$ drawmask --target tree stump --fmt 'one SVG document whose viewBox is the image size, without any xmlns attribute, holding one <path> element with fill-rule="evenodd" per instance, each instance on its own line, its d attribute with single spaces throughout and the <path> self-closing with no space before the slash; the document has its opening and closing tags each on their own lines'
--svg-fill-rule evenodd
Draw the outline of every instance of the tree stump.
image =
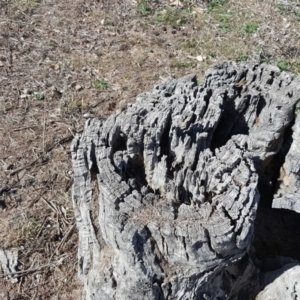
<svg viewBox="0 0 300 300">
<path fill-rule="evenodd" d="M 245 289 L 246 281 L 258 271 L 248 263 L 248 254 L 253 236 L 254 222 L 260 197 L 258 186 L 259 181 L 282 146 L 287 130 L 294 121 L 294 108 L 299 97 L 300 81 L 272 66 L 250 63 L 238 65 L 232 62 L 226 62 L 207 70 L 203 85 L 198 85 L 195 74 L 177 79 L 167 79 L 155 86 L 153 91 L 139 95 L 134 104 L 129 104 L 125 112 L 112 115 L 105 121 L 96 118 L 87 120 L 84 132 L 75 138 L 72 145 L 72 157 L 74 172 L 72 196 L 79 233 L 79 274 L 84 283 L 83 299 L 137 299 L 242 299 L 251 294 Z M 291 147 L 286 165 L 287 174 L 299 174 L 299 167 L 292 164 L 297 151 L 299 133 L 294 133 L 295 146 Z M 287 208 L 289 200 L 278 196 L 273 206 Z"/>
</svg>

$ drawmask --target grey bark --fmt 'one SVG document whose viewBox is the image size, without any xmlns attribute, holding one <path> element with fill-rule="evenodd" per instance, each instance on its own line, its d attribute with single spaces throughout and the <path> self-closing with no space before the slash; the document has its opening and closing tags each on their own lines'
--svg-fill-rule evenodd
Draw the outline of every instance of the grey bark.
<svg viewBox="0 0 300 300">
<path fill-rule="evenodd" d="M 286 156 L 285 161 L 281 169 L 280 186 L 278 191 L 274 198 L 272 207 L 292 210 L 300 214 L 300 194 L 299 190 L 300 186 L 300 126 L 300 118 L 299 113 L 296 118 L 295 123 L 293 127 L 293 132 L 291 144 L 289 151 Z M 300 97 L 299 93 L 298 95 L 299 99 Z"/>
<path fill-rule="evenodd" d="M 84 285 L 83 299 L 243 299 L 254 296 L 247 292 L 253 281 L 253 294 L 257 286 L 258 270 L 248 257 L 253 234 L 255 217 L 259 200 L 258 181 L 271 160 L 280 150 L 286 129 L 294 119 L 294 108 L 299 96 L 299 80 L 284 72 L 278 75 L 280 69 L 267 65 L 224 63 L 208 70 L 202 85 L 198 86 L 196 76 L 190 75 L 177 79 L 167 79 L 154 87 L 153 91 L 139 95 L 134 104 L 130 104 L 125 112 L 110 116 L 107 120 L 89 119 L 86 123 L 84 132 L 75 138 L 72 145 L 72 157 L 74 172 L 74 180 L 72 196 L 79 235 L 79 272 Z M 287 159 L 287 169 L 294 173 L 294 168 L 290 167 Z"/>
<path fill-rule="evenodd" d="M 2 276 L 0 277 L 6 276 L 4 277 L 11 278 L 11 283 L 16 283 L 18 280 L 12 276 L 14 275 L 12 274 L 16 273 L 16 268 L 18 264 L 18 252 L 16 249 L 6 250 L 0 249 L 0 273 Z"/>
</svg>

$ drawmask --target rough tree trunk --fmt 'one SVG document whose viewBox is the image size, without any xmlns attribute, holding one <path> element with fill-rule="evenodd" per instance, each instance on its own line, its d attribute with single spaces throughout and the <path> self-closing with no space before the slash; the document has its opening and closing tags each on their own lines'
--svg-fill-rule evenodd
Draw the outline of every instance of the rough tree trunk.
<svg viewBox="0 0 300 300">
<path fill-rule="evenodd" d="M 110 116 L 107 120 L 91 119 L 87 121 L 84 132 L 72 142 L 72 155 L 74 171 L 73 200 L 79 234 L 79 271 L 84 284 L 84 299 L 179 299 L 252 299 L 259 285 L 253 278 L 257 279 L 258 269 L 252 265 L 249 253 L 259 199 L 258 182 L 275 155 L 280 151 L 286 130 L 294 119 L 294 108 L 299 97 L 300 81 L 283 72 L 279 75 L 278 68 L 265 65 L 225 63 L 208 70 L 202 85 L 198 86 L 196 76 L 190 75 L 177 79 L 168 79 L 154 87 L 153 91 L 139 95 L 135 103 L 129 105 L 125 112 Z M 300 211 L 300 205 L 297 201 L 299 166 L 300 121 L 298 117 L 294 126 L 293 142 L 283 169 L 289 179 L 285 178 L 274 201 L 273 207 L 283 207 Z M 248 291 L 252 283 L 252 293 Z"/>
</svg>

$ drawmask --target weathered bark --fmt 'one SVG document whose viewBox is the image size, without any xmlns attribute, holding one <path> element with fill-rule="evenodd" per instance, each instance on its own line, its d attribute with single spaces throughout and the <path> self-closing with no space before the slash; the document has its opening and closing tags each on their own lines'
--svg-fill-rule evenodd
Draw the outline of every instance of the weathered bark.
<svg viewBox="0 0 300 300">
<path fill-rule="evenodd" d="M 1 276 L 0 278 L 3 277 L 11 278 L 11 282 L 15 283 L 15 282 L 19 281 L 13 276 L 17 273 L 16 268 L 18 264 L 18 251 L 14 249 L 10 250 L 6 250 L 0 249 L 0 272 Z"/>
<path fill-rule="evenodd" d="M 203 85 L 198 86 L 194 74 L 177 79 L 168 79 L 155 86 L 152 92 L 138 95 L 136 103 L 129 105 L 125 112 L 113 115 L 105 121 L 94 119 L 87 121 L 84 132 L 73 141 L 72 152 L 74 171 L 73 200 L 79 234 L 79 265 L 81 278 L 84 282 L 84 299 L 242 299 L 251 276 L 258 271 L 248 261 L 247 254 L 253 235 L 253 225 L 259 200 L 258 181 L 274 155 L 279 152 L 286 129 L 294 119 L 294 107 L 299 95 L 299 80 L 292 80 L 291 74 L 282 73 L 277 77 L 278 68 L 266 65 L 224 63 L 207 71 Z"/>
<path fill-rule="evenodd" d="M 279 191 L 277 193 L 274 198 L 272 207 L 292 210 L 300 214 L 300 190 L 299 192 L 300 184 L 300 118 L 299 113 L 296 118 L 295 123 L 293 127 L 293 132 L 290 149 L 285 158 L 285 162 L 281 169 L 281 174 Z M 298 94 L 299 99 L 300 99 L 300 95 Z"/>
</svg>

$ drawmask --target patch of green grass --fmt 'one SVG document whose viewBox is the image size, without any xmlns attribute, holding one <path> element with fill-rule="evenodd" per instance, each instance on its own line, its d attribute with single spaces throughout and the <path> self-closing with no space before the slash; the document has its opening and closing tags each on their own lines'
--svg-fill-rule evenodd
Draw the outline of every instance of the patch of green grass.
<svg viewBox="0 0 300 300">
<path fill-rule="evenodd" d="M 222 31 L 229 32 L 233 30 L 233 23 L 232 21 L 234 17 L 233 14 L 226 9 L 222 8 L 220 8 L 213 13 L 213 17 L 219 22 L 219 27 Z"/>
<path fill-rule="evenodd" d="M 300 73 L 300 60 L 287 59 L 284 59 L 277 61 L 277 65 L 281 72 L 282 71 L 287 71 L 295 73 L 295 77 L 297 77 Z"/>
<path fill-rule="evenodd" d="M 271 60 L 270 56 L 266 55 L 262 53 L 259 55 L 259 61 L 260 63 L 264 63 L 268 64 L 272 61 Z"/>
<path fill-rule="evenodd" d="M 44 94 L 42 93 L 35 93 L 35 99 L 39 101 L 43 100 L 44 98 Z"/>
<path fill-rule="evenodd" d="M 285 14 L 290 16 L 294 15 L 299 22 L 300 19 L 300 11 L 298 6 L 296 5 L 291 5 L 291 3 L 286 4 L 278 3 L 279 4 L 275 4 L 275 8 L 281 12 Z M 289 1 L 292 2 L 294 1 Z"/>
<path fill-rule="evenodd" d="M 291 69 L 291 63 L 287 60 L 281 60 L 277 62 L 277 67 L 282 71 L 287 71 Z"/>
<path fill-rule="evenodd" d="M 275 9 L 276 7 L 279 11 L 284 12 L 288 12 L 289 11 L 288 6 L 281 3 L 277 3 L 279 4 L 275 4 Z"/>
<path fill-rule="evenodd" d="M 103 80 L 96 80 L 95 82 L 94 80 L 93 86 L 98 89 L 104 90 L 108 88 L 109 85 L 108 82 L 107 82 Z"/>
<path fill-rule="evenodd" d="M 257 30 L 259 28 L 259 24 L 254 22 L 249 23 L 245 24 L 241 27 L 241 29 L 242 33 L 245 34 L 254 34 Z"/>
<path fill-rule="evenodd" d="M 187 23 L 188 21 L 188 19 L 186 15 L 187 13 L 184 11 L 176 9 L 170 8 L 166 10 L 158 13 L 155 15 L 153 19 L 154 23 L 161 23 L 171 25 L 177 25 L 178 23 L 183 24 Z"/>
<path fill-rule="evenodd" d="M 208 51 L 207 55 L 211 57 L 212 58 L 216 58 L 217 55 L 216 52 L 212 51 Z"/>
<path fill-rule="evenodd" d="M 24 224 L 22 228 L 21 229 L 21 235 L 20 239 L 22 240 L 23 237 L 23 243 L 25 243 L 30 240 L 34 238 L 41 228 L 41 224 L 36 220 L 32 217 L 33 218 L 26 218 L 26 220 L 24 220 Z"/>
<path fill-rule="evenodd" d="M 208 6 L 209 10 L 212 10 L 219 7 L 223 6 L 227 3 L 228 3 L 229 0 L 211 0 L 210 2 L 209 0 L 209 4 Z"/>
<path fill-rule="evenodd" d="M 152 13 L 152 9 L 151 8 L 147 2 L 143 0 L 139 0 L 141 1 L 138 1 L 137 6 L 137 13 L 141 16 L 146 16 Z"/>
<path fill-rule="evenodd" d="M 171 67 L 178 68 L 189 68 L 193 66 L 193 63 L 189 62 L 185 62 L 175 61 L 177 62 L 173 62 L 171 65 Z"/>
<path fill-rule="evenodd" d="M 244 62 L 248 60 L 249 60 L 249 55 L 245 54 L 242 54 L 238 56 L 237 61 L 240 62 Z"/>
<path fill-rule="evenodd" d="M 6 232 L 9 233 L 5 240 L 5 244 L 9 247 L 18 247 L 29 243 L 43 230 L 42 225 L 36 217 L 27 215 L 25 212 L 22 216 L 18 217 L 17 222 L 13 222 L 13 219 L 0 225 L 4 226 Z"/>
<path fill-rule="evenodd" d="M 247 20 L 251 20 L 255 19 L 256 15 L 256 12 L 252 11 L 242 11 L 241 14 L 242 19 L 246 21 Z"/>
<path fill-rule="evenodd" d="M 275 4 L 275 8 L 281 12 L 287 14 L 293 14 L 294 12 L 293 8 L 289 5 L 288 4 L 278 3 L 279 4 Z"/>
<path fill-rule="evenodd" d="M 228 24 L 224 23 L 221 23 L 219 26 L 220 29 L 225 32 L 229 32 L 232 31 L 232 27 Z"/>
</svg>

